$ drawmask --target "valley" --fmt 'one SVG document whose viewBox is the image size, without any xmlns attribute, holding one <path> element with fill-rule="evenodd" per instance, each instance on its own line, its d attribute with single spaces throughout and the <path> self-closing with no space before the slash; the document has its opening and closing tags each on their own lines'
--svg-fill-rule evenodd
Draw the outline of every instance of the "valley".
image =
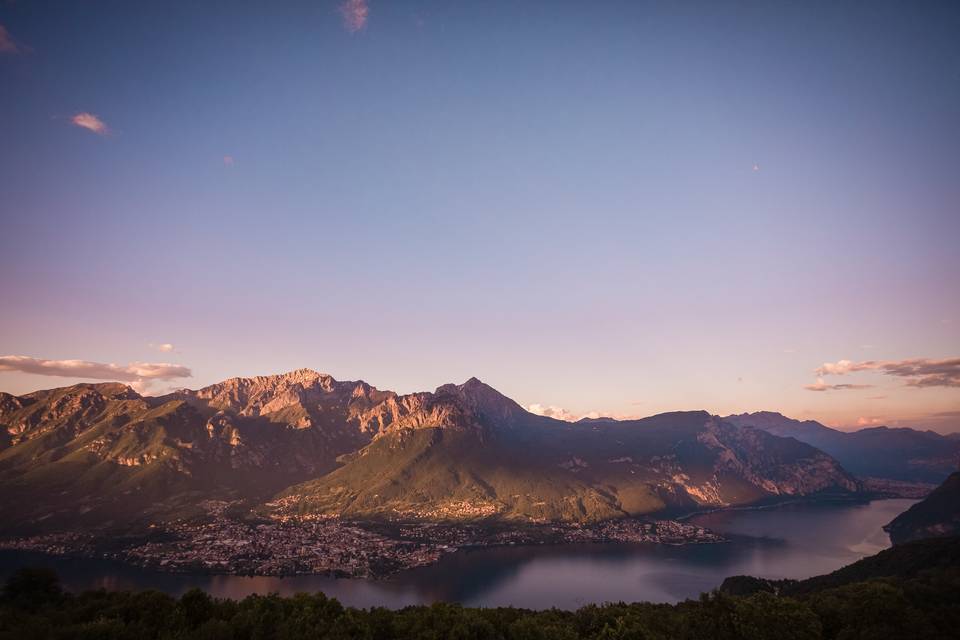
<svg viewBox="0 0 960 640">
<path fill-rule="evenodd" d="M 696 544 L 722 542 L 725 536 L 676 518 L 700 512 L 811 501 L 863 501 L 872 497 L 922 497 L 930 486 L 913 476 L 859 479 L 828 453 L 770 426 L 793 424 L 778 414 L 721 418 L 704 411 L 673 412 L 636 420 L 595 420 L 572 423 L 534 414 L 475 378 L 426 392 L 403 395 L 304 369 L 274 376 L 235 378 L 195 391 L 183 390 L 156 397 L 143 396 L 121 383 L 84 384 L 19 396 L 0 394 L 0 420 L 5 436 L 0 454 L 0 489 L 9 497 L 0 504 L 0 548 L 117 560 L 161 571 L 275 575 L 318 574 L 376 579 L 434 563 L 459 549 L 605 542 Z"/>
</svg>

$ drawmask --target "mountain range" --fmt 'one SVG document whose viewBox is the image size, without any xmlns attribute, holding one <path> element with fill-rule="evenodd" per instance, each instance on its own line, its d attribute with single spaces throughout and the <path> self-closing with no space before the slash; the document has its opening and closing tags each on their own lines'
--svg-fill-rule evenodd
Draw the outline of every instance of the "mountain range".
<svg viewBox="0 0 960 640">
<path fill-rule="evenodd" d="M 833 429 L 813 420 L 801 421 L 789 418 L 774 412 L 765 411 L 728 416 L 723 419 L 735 425 L 754 427 L 782 437 L 791 437 L 814 446 L 838 460 L 844 468 L 858 477 L 938 484 L 958 467 L 960 460 L 960 441 L 955 434 L 945 436 L 932 431 L 920 431 L 908 428 L 871 427 L 849 432 Z"/>
<path fill-rule="evenodd" d="M 387 429 L 361 450 L 343 458 L 344 465 L 328 475 L 288 489 L 277 503 L 284 509 L 300 514 L 402 517 L 421 519 L 451 519 L 489 517 L 537 521 L 590 521 L 676 509 L 749 504 L 773 498 L 830 491 L 855 492 L 858 483 L 830 457 L 808 445 L 749 428 L 740 429 L 702 411 L 668 413 L 641 420 L 574 424 L 532 414 L 475 378 L 462 385 L 444 385 L 432 394 L 417 397 L 424 403 L 406 418 L 414 427 Z"/>
<path fill-rule="evenodd" d="M 799 423 L 796 434 L 785 432 L 795 422 L 773 413 L 723 418 L 701 411 L 667 413 L 639 420 L 570 423 L 534 414 L 475 378 L 426 392 L 403 395 L 304 369 L 280 375 L 230 379 L 195 391 L 185 390 L 148 398 L 119 383 L 82 384 L 16 396 L 0 393 L 0 516 L 5 527 L 25 531 L 143 524 L 201 514 L 205 500 L 238 501 L 261 515 L 311 517 L 343 516 L 360 519 L 560 521 L 583 522 L 654 513 L 761 503 L 806 496 L 855 494 L 863 488 L 852 469 L 806 434 L 830 429 Z M 942 447 L 923 460 L 913 457 L 907 467 L 933 473 L 944 454 Z"/>
</svg>

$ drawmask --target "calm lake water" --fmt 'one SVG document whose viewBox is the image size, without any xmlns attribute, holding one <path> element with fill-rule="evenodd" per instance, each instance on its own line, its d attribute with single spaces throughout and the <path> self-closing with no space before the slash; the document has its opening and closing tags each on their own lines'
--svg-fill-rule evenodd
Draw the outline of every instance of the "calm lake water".
<svg viewBox="0 0 960 640">
<path fill-rule="evenodd" d="M 913 504 L 914 500 L 884 500 L 861 504 L 822 504 L 788 505 L 770 509 L 717 512 L 694 517 L 690 521 L 734 537 L 730 543 L 676 546 L 625 544 L 594 544 L 484 549 L 451 553 L 436 565 L 408 571 L 382 582 L 309 576 L 282 578 L 168 574 L 146 571 L 107 561 L 63 559 L 23 552 L 0 552 L 0 574 L 4 577 L 20 565 L 47 566 L 58 571 L 67 589 L 156 589 L 177 595 L 196 585 L 218 597 L 241 598 L 251 593 L 321 591 L 348 605 L 398 607 L 444 600 L 479 606 L 559 607 L 573 609 L 590 602 L 619 601 L 677 602 L 717 587 L 726 576 L 744 574 L 772 578 L 803 578 L 826 573 L 891 545 L 881 527 Z"/>
</svg>

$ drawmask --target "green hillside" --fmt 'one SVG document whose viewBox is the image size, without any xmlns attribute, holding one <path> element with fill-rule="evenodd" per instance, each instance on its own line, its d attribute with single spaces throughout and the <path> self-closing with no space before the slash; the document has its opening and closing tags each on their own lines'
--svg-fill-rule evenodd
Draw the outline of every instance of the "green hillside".
<svg viewBox="0 0 960 640">
<path fill-rule="evenodd" d="M 724 423 L 704 412 L 677 412 L 629 422 L 610 421 L 573 424 L 505 411 L 511 402 L 477 380 L 458 387 L 454 397 L 470 408 L 468 421 L 447 426 L 402 429 L 386 432 L 355 454 L 342 459 L 345 465 L 327 476 L 287 489 L 271 505 L 281 513 L 300 516 L 333 515 L 411 520 L 470 520 L 488 518 L 530 521 L 589 521 L 706 506 L 739 505 L 829 492 L 846 493 L 858 491 L 858 485 L 835 461 L 809 445 Z"/>
</svg>

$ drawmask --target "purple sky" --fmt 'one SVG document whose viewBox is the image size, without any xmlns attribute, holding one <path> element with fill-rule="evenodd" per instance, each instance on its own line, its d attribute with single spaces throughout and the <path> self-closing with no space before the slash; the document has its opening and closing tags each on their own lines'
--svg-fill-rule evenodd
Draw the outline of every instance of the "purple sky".
<svg viewBox="0 0 960 640">
<path fill-rule="evenodd" d="M 121 379 L 150 392 L 305 367 L 407 393 L 477 376 L 524 404 L 563 415 L 647 415 L 667 410 L 703 408 L 719 414 L 767 409 L 843 427 L 884 423 L 960 431 L 960 37 L 960 6 L 955 3 L 422 2 L 354 0 L 344 3 L 0 2 L 0 357 L 0 381 L 0 390 L 17 393 L 92 379 Z"/>
</svg>

